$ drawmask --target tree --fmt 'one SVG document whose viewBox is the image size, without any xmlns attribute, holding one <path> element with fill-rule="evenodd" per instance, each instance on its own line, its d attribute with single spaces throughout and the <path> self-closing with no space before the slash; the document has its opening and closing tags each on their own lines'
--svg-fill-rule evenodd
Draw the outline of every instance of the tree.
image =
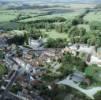
<svg viewBox="0 0 101 100">
<path fill-rule="evenodd" d="M 29 41 L 29 34 L 28 33 L 24 33 L 24 39 L 26 44 L 28 45 Z"/>
<path fill-rule="evenodd" d="M 47 41 L 47 42 L 45 46 L 48 48 L 62 48 L 66 46 L 67 44 L 67 40 L 66 39 L 56 38 L 58 39 L 49 38 Z"/>
<path fill-rule="evenodd" d="M 20 84 L 17 83 L 15 86 L 14 84 L 10 90 L 11 92 L 16 93 L 17 93 L 17 92 L 22 90 L 22 86 L 21 88 Z"/>
<path fill-rule="evenodd" d="M 40 36 L 43 37 L 42 32 L 38 29 L 30 27 L 29 29 L 29 33 L 30 37 L 32 37 L 34 39 L 39 39 Z"/>
<path fill-rule="evenodd" d="M 70 37 L 80 36 L 79 35 L 80 31 L 79 30 L 76 26 L 75 26 L 71 27 L 71 28 L 68 33 Z"/>
<path fill-rule="evenodd" d="M 86 29 L 82 28 L 79 28 L 80 31 L 79 36 L 84 36 L 86 33 Z"/>
<path fill-rule="evenodd" d="M 83 23 L 83 19 L 80 17 L 78 17 L 72 20 L 72 25 L 77 26 L 78 24 L 82 24 Z"/>
<path fill-rule="evenodd" d="M 62 65 L 59 70 L 62 74 L 63 77 L 66 76 L 74 71 L 74 69 L 81 71 L 84 71 L 85 67 L 87 66 L 85 62 L 80 58 L 75 56 L 70 53 L 65 53 L 63 57 L 62 56 L 61 61 Z"/>
</svg>

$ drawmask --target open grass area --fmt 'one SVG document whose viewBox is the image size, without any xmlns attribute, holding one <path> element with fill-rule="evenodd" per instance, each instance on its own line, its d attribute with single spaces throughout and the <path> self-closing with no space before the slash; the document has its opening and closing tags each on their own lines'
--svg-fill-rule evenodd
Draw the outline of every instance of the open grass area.
<svg viewBox="0 0 101 100">
<path fill-rule="evenodd" d="M 30 15 L 31 16 L 33 17 L 34 16 L 41 13 L 39 10 L 28 9 L 26 10 L 0 10 L 0 22 L 7 22 L 15 19 L 15 17 L 16 19 L 18 15 L 21 14 L 21 16 L 25 17 Z"/>
<path fill-rule="evenodd" d="M 47 34 L 49 38 L 54 38 L 52 39 L 61 38 L 68 39 L 68 35 L 65 33 L 59 33 L 54 30 L 48 32 L 44 30 L 42 30 L 43 35 L 44 34 Z"/>
<path fill-rule="evenodd" d="M 84 20 L 91 22 L 94 21 L 98 21 L 99 22 L 100 21 L 101 23 L 101 11 L 97 11 L 99 12 L 91 12 L 87 14 L 84 18 Z"/>
<path fill-rule="evenodd" d="M 12 20 L 16 18 L 16 16 L 12 15 L 2 14 L 4 15 L 0 15 L 0 22 L 7 22 Z"/>
<path fill-rule="evenodd" d="M 7 22 L 13 20 L 17 17 L 18 13 L 16 11 L 10 10 L 0 10 L 0 22 Z"/>
</svg>

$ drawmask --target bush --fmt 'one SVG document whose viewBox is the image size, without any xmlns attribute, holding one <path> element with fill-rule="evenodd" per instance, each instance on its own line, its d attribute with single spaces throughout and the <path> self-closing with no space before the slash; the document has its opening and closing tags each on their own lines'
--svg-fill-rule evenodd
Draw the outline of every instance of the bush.
<svg viewBox="0 0 101 100">
<path fill-rule="evenodd" d="M 62 38 L 55 39 L 49 38 L 47 41 L 46 45 L 44 45 L 48 48 L 62 48 L 66 46 L 67 44 L 67 40 L 65 39 L 60 39 Z"/>
<path fill-rule="evenodd" d="M 101 100 L 101 91 L 100 91 L 94 96 L 95 98 L 95 100 Z"/>
</svg>

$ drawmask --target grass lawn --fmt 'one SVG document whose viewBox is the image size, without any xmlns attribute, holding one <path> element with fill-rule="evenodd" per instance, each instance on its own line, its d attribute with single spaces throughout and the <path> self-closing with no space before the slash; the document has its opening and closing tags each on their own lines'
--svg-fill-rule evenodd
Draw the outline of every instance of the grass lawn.
<svg viewBox="0 0 101 100">
<path fill-rule="evenodd" d="M 42 30 L 43 35 L 44 34 L 47 34 L 49 38 L 55 38 L 53 39 L 60 38 L 65 38 L 63 39 L 67 38 L 68 40 L 68 35 L 65 33 L 59 33 L 54 30 L 48 32 L 44 30 Z"/>
</svg>

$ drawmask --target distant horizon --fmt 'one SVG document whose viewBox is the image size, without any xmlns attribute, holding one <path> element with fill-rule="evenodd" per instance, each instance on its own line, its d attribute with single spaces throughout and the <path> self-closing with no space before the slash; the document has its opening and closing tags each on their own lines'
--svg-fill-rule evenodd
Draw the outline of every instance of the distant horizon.
<svg viewBox="0 0 101 100">
<path fill-rule="evenodd" d="M 101 0 L 0 0 L 1 1 L 7 2 L 5 1 L 10 2 L 15 2 L 19 1 L 32 2 L 40 2 L 38 1 L 43 2 L 49 2 L 47 1 L 52 2 L 101 2 Z"/>
</svg>

